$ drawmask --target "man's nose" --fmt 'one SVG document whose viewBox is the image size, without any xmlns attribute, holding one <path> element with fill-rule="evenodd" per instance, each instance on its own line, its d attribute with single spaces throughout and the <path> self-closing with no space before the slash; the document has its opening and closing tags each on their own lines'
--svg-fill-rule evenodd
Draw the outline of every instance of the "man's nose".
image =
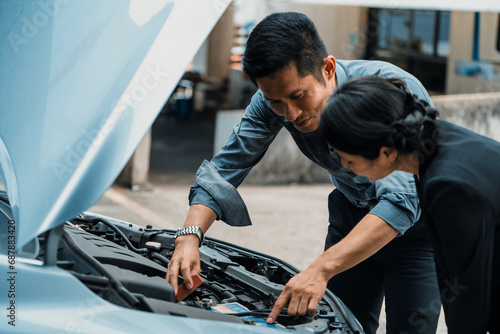
<svg viewBox="0 0 500 334">
<path fill-rule="evenodd" d="M 285 117 L 288 121 L 292 122 L 296 121 L 298 117 L 302 114 L 302 110 L 293 104 L 292 103 L 288 103 L 286 104 L 285 105 Z"/>
<path fill-rule="evenodd" d="M 349 169 L 348 163 L 344 160 L 345 159 L 340 158 L 341 166 L 344 168 Z"/>
</svg>

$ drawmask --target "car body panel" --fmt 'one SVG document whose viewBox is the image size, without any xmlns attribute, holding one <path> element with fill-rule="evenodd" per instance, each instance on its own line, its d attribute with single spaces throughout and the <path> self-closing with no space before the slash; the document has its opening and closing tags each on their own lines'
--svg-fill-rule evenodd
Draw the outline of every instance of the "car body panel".
<svg viewBox="0 0 500 334">
<path fill-rule="evenodd" d="M 278 259 L 208 237 L 200 249 L 205 285 L 201 291 L 195 291 L 187 303 L 178 306 L 158 294 L 158 287 L 169 285 L 164 278 L 167 268 L 149 260 L 150 256 L 138 256 L 125 247 L 118 246 L 120 238 L 111 243 L 109 231 L 100 221 L 109 221 L 140 248 L 150 241 L 160 246 L 154 256 L 171 257 L 175 231 L 147 228 L 99 215 L 86 213 L 79 216 L 73 223 L 82 222 L 81 228 L 69 223 L 59 228 L 63 233 L 64 243 L 57 239 L 59 257 L 56 265 L 49 265 L 43 254 L 48 252 L 48 244 L 55 229 L 43 234 L 25 247 L 13 257 L 9 251 L 9 232 L 5 228 L 0 231 L 0 270 L 3 274 L 0 289 L 8 297 L 2 300 L 2 314 L 4 320 L 0 322 L 0 333 L 130 333 L 166 331 L 170 333 L 283 333 L 284 326 L 280 324 L 267 325 L 263 317 L 269 310 L 262 312 L 262 308 L 267 309 L 269 302 L 279 294 L 287 280 L 299 270 Z M 341 301 L 328 291 L 320 305 L 324 311 L 315 318 L 290 320 L 295 324 L 289 327 L 293 332 L 308 333 L 362 333 L 361 329 L 353 316 Z M 119 305 L 106 293 L 102 295 L 104 284 L 100 288 L 92 283 L 106 281 L 112 291 L 119 287 L 110 281 L 112 276 L 120 281 L 121 287 L 129 291 L 142 300 L 153 303 L 153 312 Z M 83 266 L 85 259 L 81 257 L 75 247 L 96 259 L 107 268 L 116 267 L 108 274 L 94 275 Z M 221 314 L 222 318 L 214 314 L 214 310 L 226 309 L 232 305 L 239 307 L 250 302 L 254 315 L 247 317 L 247 321 L 229 314 Z M 223 288 L 217 291 L 233 301 L 220 301 L 215 305 L 198 308 L 193 306 L 206 303 L 206 299 L 211 293 L 206 289 Z M 0 226 L 12 226 L 13 218 L 8 204 L 3 197 L 0 201 Z M 85 227 L 87 221 L 93 221 L 91 230 Z M 75 239 L 77 244 L 68 243 L 68 237 Z M 140 292 L 140 285 L 150 290 Z"/>
<path fill-rule="evenodd" d="M 19 293 L 15 305 L 17 313 L 14 327 L 8 325 L 8 313 L 2 317 L 0 324 L 0 333 L 7 333 L 11 332 L 22 333 L 156 333 L 160 332 L 173 333 L 269 333 L 284 333 L 274 329 L 256 326 L 249 327 L 247 325 L 177 317 L 134 310 L 114 305 L 98 297 L 76 278 L 64 270 L 57 267 L 42 267 L 35 264 L 19 262 L 17 266 L 17 284 L 16 289 Z M 0 255 L 0 272 L 8 273 L 6 255 Z M 8 306 L 2 305 L 3 314 Z M 2 293 L 9 290 L 2 286 Z M 2 278 L 2 285 L 7 281 Z"/>
<path fill-rule="evenodd" d="M 228 5 L 230 0 L 153 1 L 143 2 L 139 0 L 75 1 L 48 0 L 39 2 L 25 1 L 0 2 L 0 34 L 1 38 L 0 61 L 2 111 L 0 115 L 0 176 L 5 185 L 17 225 L 17 246 L 21 247 L 37 235 L 58 225 L 93 205 L 116 178 L 153 122 L 196 52 Z"/>
</svg>

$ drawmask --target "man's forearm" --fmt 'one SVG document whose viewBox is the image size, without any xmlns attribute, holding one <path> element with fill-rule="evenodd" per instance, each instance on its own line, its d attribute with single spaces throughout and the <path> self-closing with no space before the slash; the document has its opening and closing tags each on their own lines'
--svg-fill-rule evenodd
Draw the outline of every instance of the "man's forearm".
<svg viewBox="0 0 500 334">
<path fill-rule="evenodd" d="M 198 226 L 202 229 L 205 234 L 217 217 L 215 212 L 209 207 L 201 204 L 193 204 L 189 210 L 185 221 L 184 226 Z"/>
<path fill-rule="evenodd" d="M 324 271 L 325 276 L 330 278 L 358 264 L 374 254 L 398 235 L 398 232 L 382 219 L 376 215 L 368 214 L 360 221 L 346 237 L 323 253 L 311 266 L 316 266 Z"/>
<path fill-rule="evenodd" d="M 195 204 L 191 205 L 186 218 L 185 222 L 183 226 L 199 226 L 205 234 L 217 217 L 215 212 L 209 207 L 201 204 Z M 186 234 L 178 237 L 175 242 L 176 246 L 177 245 L 190 239 L 199 241 L 195 235 Z"/>
</svg>

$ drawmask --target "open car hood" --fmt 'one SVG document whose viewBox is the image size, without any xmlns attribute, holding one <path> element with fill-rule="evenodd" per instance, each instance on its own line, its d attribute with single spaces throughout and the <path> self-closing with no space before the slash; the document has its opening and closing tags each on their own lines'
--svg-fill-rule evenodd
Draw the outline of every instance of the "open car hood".
<svg viewBox="0 0 500 334">
<path fill-rule="evenodd" d="M 0 176 L 6 188 L 16 225 L 17 248 L 21 247 L 37 235 L 59 225 L 95 204 L 116 178 L 153 122 L 196 52 L 228 5 L 231 0 L 161 0 L 153 1 L 131 0 L 99 1 L 84 0 L 74 1 L 47 0 L 42 2 L 26 1 L 9 1 L 0 3 L 0 66 L 2 110 L 0 114 Z"/>
</svg>

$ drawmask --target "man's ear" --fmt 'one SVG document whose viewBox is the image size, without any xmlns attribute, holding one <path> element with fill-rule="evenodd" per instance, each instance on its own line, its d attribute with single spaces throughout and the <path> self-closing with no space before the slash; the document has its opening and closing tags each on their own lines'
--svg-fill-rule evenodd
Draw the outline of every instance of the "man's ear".
<svg viewBox="0 0 500 334">
<path fill-rule="evenodd" d="M 398 154 L 396 149 L 393 147 L 381 147 L 380 150 L 379 154 L 379 158 L 383 159 L 383 162 L 390 164 L 394 163 L 394 162 L 397 158 Z"/>
<path fill-rule="evenodd" d="M 323 67 L 326 72 L 326 76 L 327 80 L 332 80 L 330 79 L 334 78 L 336 69 L 336 61 L 335 59 L 331 54 L 324 59 L 324 63 Z"/>
</svg>

